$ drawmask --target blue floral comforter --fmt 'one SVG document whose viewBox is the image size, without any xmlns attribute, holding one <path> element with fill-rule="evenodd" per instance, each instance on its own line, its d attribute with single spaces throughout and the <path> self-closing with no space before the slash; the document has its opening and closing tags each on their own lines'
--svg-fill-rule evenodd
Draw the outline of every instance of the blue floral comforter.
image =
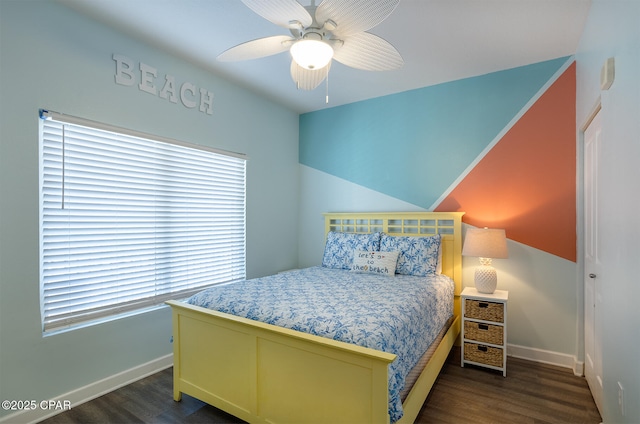
<svg viewBox="0 0 640 424">
<path fill-rule="evenodd" d="M 442 327 L 453 313 L 454 281 L 443 275 L 433 275 L 425 277 L 398 275 L 392 277 L 355 273 L 350 271 L 320 267 L 308 268 L 206 289 L 188 299 L 188 303 L 304 332 L 396 354 L 397 358 L 389 367 L 389 410 L 392 423 L 402 417 L 402 404 L 399 395 L 404 385 L 406 376 L 438 334 Z"/>
</svg>

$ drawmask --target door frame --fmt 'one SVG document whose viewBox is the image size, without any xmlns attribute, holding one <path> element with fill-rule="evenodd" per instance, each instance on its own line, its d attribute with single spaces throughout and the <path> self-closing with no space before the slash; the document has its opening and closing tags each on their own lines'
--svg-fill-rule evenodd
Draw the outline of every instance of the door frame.
<svg viewBox="0 0 640 424">
<path fill-rule="evenodd" d="M 584 122 L 580 127 L 578 141 L 578 159 L 577 174 L 578 186 L 577 205 L 578 215 L 577 219 L 578 223 L 578 265 L 577 269 L 578 287 L 578 315 L 582 318 L 578 320 L 579 348 L 581 354 L 583 373 L 586 377 L 586 363 L 587 359 L 586 352 L 586 328 L 585 324 L 586 314 L 585 304 L 586 296 L 585 285 L 586 287 L 586 266 L 585 255 L 586 251 L 585 226 L 586 222 L 585 213 L 585 143 L 585 133 L 597 115 L 602 112 L 602 107 L 601 96 L 598 96 L 595 103 Z M 600 118 L 601 122 L 603 117 L 601 113 Z"/>
</svg>

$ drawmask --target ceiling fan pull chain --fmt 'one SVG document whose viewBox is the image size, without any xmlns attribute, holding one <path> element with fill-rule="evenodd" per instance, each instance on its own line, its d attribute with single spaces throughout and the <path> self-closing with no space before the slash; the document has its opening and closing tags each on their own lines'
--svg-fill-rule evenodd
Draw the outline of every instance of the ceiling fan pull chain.
<svg viewBox="0 0 640 424">
<path fill-rule="evenodd" d="M 329 102 L 329 75 L 327 72 L 326 81 L 326 92 L 325 103 L 328 104 Z"/>
</svg>

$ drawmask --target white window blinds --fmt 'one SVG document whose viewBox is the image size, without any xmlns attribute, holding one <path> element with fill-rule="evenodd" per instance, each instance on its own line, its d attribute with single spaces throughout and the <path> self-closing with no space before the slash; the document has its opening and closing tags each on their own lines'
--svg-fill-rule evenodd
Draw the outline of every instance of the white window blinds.
<svg viewBox="0 0 640 424">
<path fill-rule="evenodd" d="M 105 129 L 106 125 L 79 125 L 82 121 L 74 117 L 62 122 L 57 114 L 42 111 L 41 130 L 40 262 L 41 284 L 41 303 L 44 331 L 53 330 L 83 322 L 155 305 L 171 298 L 185 297 L 209 285 L 245 279 L 245 159 L 240 155 L 210 151 Z"/>
</svg>

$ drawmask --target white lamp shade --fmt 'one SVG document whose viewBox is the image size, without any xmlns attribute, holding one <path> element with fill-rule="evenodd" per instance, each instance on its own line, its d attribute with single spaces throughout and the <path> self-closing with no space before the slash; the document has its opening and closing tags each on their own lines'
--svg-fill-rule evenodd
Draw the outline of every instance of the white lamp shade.
<svg viewBox="0 0 640 424">
<path fill-rule="evenodd" d="M 327 43 L 323 41 L 310 39 L 303 39 L 293 44 L 290 49 L 291 54 L 296 63 L 302 67 L 311 70 L 320 69 L 326 66 L 332 59 L 334 52 L 332 47 Z"/>
<path fill-rule="evenodd" d="M 466 234 L 462 254 L 463 256 L 467 256 L 487 258 L 503 259 L 508 258 L 508 253 L 506 239 L 506 234 L 504 229 L 472 228 L 468 228 Z"/>
</svg>

